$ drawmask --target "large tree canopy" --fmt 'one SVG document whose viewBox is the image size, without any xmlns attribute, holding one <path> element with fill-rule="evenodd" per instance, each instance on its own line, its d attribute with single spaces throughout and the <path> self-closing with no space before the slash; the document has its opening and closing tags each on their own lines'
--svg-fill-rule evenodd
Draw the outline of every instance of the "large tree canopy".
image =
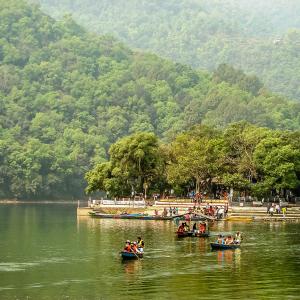
<svg viewBox="0 0 300 300">
<path fill-rule="evenodd" d="M 110 161 L 98 165 L 85 176 L 88 182 L 88 192 L 100 190 L 108 191 L 115 195 L 121 195 L 125 192 L 128 196 L 131 190 L 142 192 L 145 182 L 154 192 L 160 182 L 160 192 L 173 189 L 183 195 L 190 190 L 197 192 L 212 192 L 212 187 L 217 184 L 228 190 L 232 188 L 236 191 L 249 193 L 254 196 L 267 197 L 275 193 L 284 193 L 289 190 L 297 194 L 300 188 L 300 132 L 293 132 L 274 130 L 258 127 L 242 121 L 229 126 L 224 130 L 217 130 L 203 125 L 197 126 L 186 132 L 178 135 L 173 142 L 164 146 L 160 145 L 156 137 L 151 134 L 141 133 L 124 138 L 110 147 Z"/>
<path fill-rule="evenodd" d="M 96 167 L 85 175 L 88 183 L 87 192 L 91 192 L 99 190 L 104 190 L 108 192 L 112 195 L 118 195 L 144 192 L 145 196 L 152 184 L 160 179 L 164 175 L 165 165 L 165 157 L 159 145 L 157 137 L 151 133 L 138 133 L 121 139 L 111 146 L 109 151 L 110 157 L 110 161 L 96 165 Z"/>
</svg>

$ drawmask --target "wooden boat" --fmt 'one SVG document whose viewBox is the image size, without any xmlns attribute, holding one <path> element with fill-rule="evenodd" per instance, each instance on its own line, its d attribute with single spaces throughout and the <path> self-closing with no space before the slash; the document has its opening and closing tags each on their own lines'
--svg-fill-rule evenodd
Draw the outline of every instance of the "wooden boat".
<svg viewBox="0 0 300 300">
<path fill-rule="evenodd" d="M 225 244 L 211 243 L 210 243 L 212 250 L 221 250 L 236 249 L 240 247 L 240 244 L 227 244 L 229 245 Z"/>
<path fill-rule="evenodd" d="M 233 221 L 248 222 L 252 222 L 254 219 L 254 217 L 237 216 L 236 216 L 231 216 L 227 218 L 224 220 L 229 221 Z"/>
<path fill-rule="evenodd" d="M 89 212 L 90 216 L 95 218 L 122 219 L 128 219 L 147 220 L 172 220 L 172 217 L 154 216 L 152 216 L 144 214 L 107 214 L 96 212 Z"/>
<path fill-rule="evenodd" d="M 123 260 L 137 259 L 142 258 L 143 258 L 143 253 L 137 253 L 125 251 L 121 251 L 120 253 Z"/>
<path fill-rule="evenodd" d="M 177 231 L 176 233 L 178 238 L 189 237 L 187 236 L 192 236 L 192 233 L 189 231 Z"/>
<path fill-rule="evenodd" d="M 192 232 L 192 235 L 193 237 L 206 238 L 210 236 L 209 232 L 199 233 L 201 232 L 195 232 L 197 233 Z"/>
</svg>

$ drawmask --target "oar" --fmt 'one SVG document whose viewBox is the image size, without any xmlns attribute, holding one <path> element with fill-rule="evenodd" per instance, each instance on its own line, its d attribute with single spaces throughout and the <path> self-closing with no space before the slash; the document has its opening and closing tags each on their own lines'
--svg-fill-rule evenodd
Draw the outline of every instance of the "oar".
<svg viewBox="0 0 300 300">
<path fill-rule="evenodd" d="M 139 256 L 134 252 L 133 252 L 138 259 L 139 259 Z"/>
</svg>

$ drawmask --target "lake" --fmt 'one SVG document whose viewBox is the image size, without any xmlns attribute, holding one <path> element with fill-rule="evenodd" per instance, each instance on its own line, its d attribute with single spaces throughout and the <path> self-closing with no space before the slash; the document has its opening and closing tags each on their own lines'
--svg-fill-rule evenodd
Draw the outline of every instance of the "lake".
<svg viewBox="0 0 300 300">
<path fill-rule="evenodd" d="M 300 299 L 300 223 L 218 222 L 210 227 L 212 234 L 235 232 L 239 230 L 245 235 L 241 249 L 222 251 L 211 251 L 209 243 L 216 238 L 203 239 L 191 238 L 177 239 L 175 235 L 176 226 L 173 222 L 157 221 L 93 219 L 88 217 L 77 218 L 75 205 L 51 204 L 28 204 L 24 205 L 0 205 L 0 299 L 121 299 L 217 299 Z M 135 240 L 138 235 L 142 236 L 146 245 L 144 258 L 137 261 L 122 262 L 119 256 L 119 252 L 127 239 Z"/>
</svg>

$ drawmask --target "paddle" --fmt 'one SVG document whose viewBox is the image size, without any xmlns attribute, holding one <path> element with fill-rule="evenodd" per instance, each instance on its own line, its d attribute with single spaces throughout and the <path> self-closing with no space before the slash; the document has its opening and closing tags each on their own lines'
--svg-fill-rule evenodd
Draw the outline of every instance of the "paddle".
<svg viewBox="0 0 300 300">
<path fill-rule="evenodd" d="M 140 259 L 138 255 L 134 252 L 133 252 L 138 259 Z"/>
</svg>

